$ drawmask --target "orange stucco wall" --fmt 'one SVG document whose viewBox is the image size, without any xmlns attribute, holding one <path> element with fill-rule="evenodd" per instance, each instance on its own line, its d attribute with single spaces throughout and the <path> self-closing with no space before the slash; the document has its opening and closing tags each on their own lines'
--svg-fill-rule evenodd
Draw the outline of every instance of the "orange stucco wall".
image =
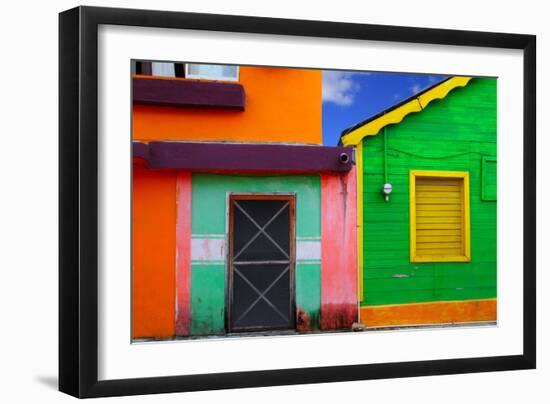
<svg viewBox="0 0 550 404">
<path fill-rule="evenodd" d="M 135 105 L 133 109 L 133 139 L 142 141 L 159 140 L 233 141 L 258 142 L 276 142 L 318 144 L 322 144 L 322 71 L 316 70 L 276 68 L 240 67 L 239 83 L 243 85 L 246 97 L 245 111 L 236 111 L 213 109 Z"/>
<path fill-rule="evenodd" d="M 175 202 L 176 184 L 176 175 L 172 172 L 151 171 L 134 164 L 133 176 L 132 237 L 132 328 L 133 338 L 156 337 L 169 337 L 175 335 L 175 244 L 176 206 Z"/>
</svg>

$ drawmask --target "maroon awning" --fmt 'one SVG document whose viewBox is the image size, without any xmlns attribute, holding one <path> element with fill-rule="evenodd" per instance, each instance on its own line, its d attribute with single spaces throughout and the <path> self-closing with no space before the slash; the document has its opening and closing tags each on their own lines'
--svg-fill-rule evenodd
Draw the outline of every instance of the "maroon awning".
<svg viewBox="0 0 550 404">
<path fill-rule="evenodd" d="M 203 107 L 244 110 L 245 106 L 245 94 L 243 86 L 237 83 L 213 82 L 203 82 L 190 80 L 157 78 L 135 77 L 132 80 L 132 96 L 134 102 L 144 104 L 183 107 Z"/>
<path fill-rule="evenodd" d="M 295 173 L 347 172 L 353 167 L 353 148 L 345 147 L 312 146 L 300 145 L 264 144 L 208 143 L 169 142 L 156 141 L 147 144 L 139 142 L 133 142 L 133 156 L 142 160 L 146 160 L 146 165 L 152 169 L 182 169 L 203 172 L 231 172 L 254 173 L 266 172 Z"/>
</svg>

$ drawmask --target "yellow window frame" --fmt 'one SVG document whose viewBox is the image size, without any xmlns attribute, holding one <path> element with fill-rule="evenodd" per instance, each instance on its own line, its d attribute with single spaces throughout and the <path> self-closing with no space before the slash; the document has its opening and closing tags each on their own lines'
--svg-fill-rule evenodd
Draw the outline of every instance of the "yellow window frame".
<svg viewBox="0 0 550 404">
<path fill-rule="evenodd" d="M 410 170 L 409 175 L 410 197 L 410 262 L 471 262 L 471 243 L 470 220 L 470 188 L 469 173 L 461 171 Z M 464 254 L 455 256 L 445 255 L 430 255 L 418 256 L 416 251 L 417 239 L 416 206 L 416 177 L 429 178 L 458 178 L 463 180 L 463 206 L 462 217 L 463 231 L 462 235 Z"/>
</svg>

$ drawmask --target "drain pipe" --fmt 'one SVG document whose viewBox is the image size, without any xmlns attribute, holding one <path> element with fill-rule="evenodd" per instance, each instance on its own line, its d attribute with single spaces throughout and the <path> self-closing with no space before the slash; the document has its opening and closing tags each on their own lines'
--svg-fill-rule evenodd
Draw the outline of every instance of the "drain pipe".
<svg viewBox="0 0 550 404">
<path fill-rule="evenodd" d="M 387 168 L 388 170 L 387 161 L 387 127 L 384 127 L 384 132 L 383 136 L 384 144 L 384 182 L 385 184 L 388 183 L 388 177 Z"/>
</svg>

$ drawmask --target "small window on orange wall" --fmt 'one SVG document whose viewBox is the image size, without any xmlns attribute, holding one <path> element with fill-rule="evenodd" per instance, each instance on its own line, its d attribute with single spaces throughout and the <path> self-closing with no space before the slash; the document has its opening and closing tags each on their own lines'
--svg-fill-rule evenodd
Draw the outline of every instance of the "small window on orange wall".
<svg viewBox="0 0 550 404">
<path fill-rule="evenodd" d="M 239 81 L 239 68 L 235 65 L 225 65 L 203 64 L 186 64 L 186 70 L 185 77 L 192 79 L 218 80 L 221 81 Z"/>
<path fill-rule="evenodd" d="M 410 262 L 470 262 L 470 222 L 469 199 L 469 172 L 410 170 Z"/>
</svg>

